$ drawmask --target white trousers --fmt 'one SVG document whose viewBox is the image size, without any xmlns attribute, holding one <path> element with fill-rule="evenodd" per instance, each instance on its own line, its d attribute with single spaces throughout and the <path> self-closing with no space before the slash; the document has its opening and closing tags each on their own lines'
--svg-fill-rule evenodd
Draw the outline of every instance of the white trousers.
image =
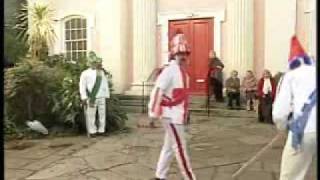
<svg viewBox="0 0 320 180">
<path fill-rule="evenodd" d="M 170 167 L 170 164 L 174 154 L 175 154 L 180 170 L 185 180 L 196 180 L 195 176 L 192 170 L 188 154 L 186 150 L 185 130 L 185 126 L 183 125 L 174 124 L 170 123 L 170 119 L 166 118 L 162 119 L 165 132 L 164 142 L 160 155 L 157 165 L 156 173 L 156 177 L 162 179 L 167 179 L 168 172 Z"/>
<path fill-rule="evenodd" d="M 86 111 L 87 121 L 87 128 L 89 133 L 92 134 L 99 132 L 100 133 L 104 133 L 105 131 L 105 125 L 106 117 L 105 113 L 106 109 L 106 99 L 104 98 L 99 98 L 95 100 L 94 107 L 90 107 L 89 105 L 89 101 L 88 103 Z M 99 117 L 99 128 L 97 128 L 95 123 L 96 119 L 96 113 L 98 109 Z"/>
<path fill-rule="evenodd" d="M 292 144 L 292 135 L 290 132 L 283 151 L 282 158 L 281 167 L 280 180 L 304 180 L 304 179 L 313 159 L 316 158 L 317 147 L 316 142 L 316 133 L 305 133 L 303 138 L 302 145 L 302 151 L 297 153 L 292 147 L 291 142 Z"/>
</svg>

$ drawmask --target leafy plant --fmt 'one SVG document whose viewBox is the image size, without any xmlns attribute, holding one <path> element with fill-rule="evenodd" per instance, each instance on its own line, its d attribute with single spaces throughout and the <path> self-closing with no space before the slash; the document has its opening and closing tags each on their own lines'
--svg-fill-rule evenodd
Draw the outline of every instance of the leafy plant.
<svg viewBox="0 0 320 180">
<path fill-rule="evenodd" d="M 32 120 L 38 118 L 44 123 L 48 126 L 52 125 L 53 121 L 56 118 L 52 115 L 48 115 L 48 111 L 50 108 L 50 95 L 56 91 L 58 87 L 58 77 L 56 73 L 56 69 L 49 67 L 42 62 L 27 58 L 23 60 L 23 62 L 19 63 L 13 68 L 7 69 L 5 72 L 4 91 L 7 115 L 9 119 L 13 120 L 17 125 L 23 125 L 26 120 Z"/>
<path fill-rule="evenodd" d="M 8 27 L 9 28 L 5 28 L 4 35 L 4 54 L 7 59 L 12 63 L 16 63 L 20 61 L 26 54 L 28 50 L 28 46 L 23 42 L 17 38 L 17 32 L 14 30 Z"/>
<path fill-rule="evenodd" d="M 26 41 L 29 46 L 29 50 L 33 59 L 42 59 L 41 54 L 42 51 L 46 51 L 48 46 L 52 45 L 55 39 L 56 35 L 54 31 L 53 24 L 54 20 L 53 19 L 53 10 L 50 9 L 48 5 L 37 3 L 32 4 L 28 3 L 22 5 L 22 8 L 17 16 L 18 22 L 15 27 L 15 28 L 20 30 L 20 34 L 19 34 L 22 39 Z"/>
</svg>

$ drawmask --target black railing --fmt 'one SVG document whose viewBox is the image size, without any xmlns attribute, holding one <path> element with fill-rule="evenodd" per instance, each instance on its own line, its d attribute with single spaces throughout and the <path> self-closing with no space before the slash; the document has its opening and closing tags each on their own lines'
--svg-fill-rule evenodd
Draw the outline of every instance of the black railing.
<svg viewBox="0 0 320 180">
<path fill-rule="evenodd" d="M 207 98 L 206 109 L 208 117 L 210 116 L 210 97 L 212 96 L 213 92 L 213 84 L 211 82 L 210 74 L 211 72 L 209 68 L 207 78 L 207 85 L 206 83 L 207 87 L 207 94 L 206 92 Z"/>
</svg>

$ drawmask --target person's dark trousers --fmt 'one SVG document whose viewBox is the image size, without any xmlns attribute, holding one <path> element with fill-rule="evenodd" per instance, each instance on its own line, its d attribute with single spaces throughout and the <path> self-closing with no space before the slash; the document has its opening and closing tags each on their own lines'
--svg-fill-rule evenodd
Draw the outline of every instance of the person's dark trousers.
<svg viewBox="0 0 320 180">
<path fill-rule="evenodd" d="M 233 106 L 233 100 L 237 101 L 236 102 L 236 105 L 239 109 L 240 105 L 240 92 L 229 92 L 228 95 L 228 107 L 232 108 Z"/>
<path fill-rule="evenodd" d="M 262 98 L 260 98 L 259 109 L 259 116 L 258 118 L 260 122 L 263 122 L 273 124 L 272 115 L 272 99 L 271 95 L 266 95 L 266 97 Z"/>
<path fill-rule="evenodd" d="M 223 88 L 223 84 L 220 80 L 216 79 L 215 82 L 215 94 L 217 101 L 222 102 L 224 101 L 223 96 L 223 91 L 222 93 Z"/>
<path fill-rule="evenodd" d="M 224 98 L 223 100 L 223 92 L 222 94 L 223 85 L 221 81 L 217 79 L 213 78 L 212 82 L 213 84 L 213 89 L 214 95 L 217 101 L 219 102 L 223 102 Z"/>
</svg>

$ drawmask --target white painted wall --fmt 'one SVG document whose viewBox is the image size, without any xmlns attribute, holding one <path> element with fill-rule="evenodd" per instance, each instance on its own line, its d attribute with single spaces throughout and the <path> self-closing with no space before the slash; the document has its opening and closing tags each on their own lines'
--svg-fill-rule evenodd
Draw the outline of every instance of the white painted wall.
<svg viewBox="0 0 320 180">
<path fill-rule="evenodd" d="M 279 71 L 287 71 L 290 42 L 291 38 L 294 33 L 295 29 L 296 11 L 296 0 L 266 0 L 265 3 L 265 55 L 264 61 L 265 63 L 265 68 L 270 70 L 273 74 Z"/>
<path fill-rule="evenodd" d="M 189 11 L 198 11 L 207 9 L 215 11 L 218 11 L 225 8 L 225 5 L 227 0 L 182 0 L 184 1 L 178 0 L 158 0 L 158 8 L 159 12 L 170 12 L 174 11 L 178 12 Z"/>
<path fill-rule="evenodd" d="M 96 41 L 95 43 L 98 54 L 104 59 L 103 64 L 105 68 L 111 72 L 113 76 L 114 88 L 116 93 L 122 93 L 125 89 L 127 83 L 127 72 L 125 71 L 127 58 L 127 50 L 126 46 L 128 42 L 122 39 L 126 38 L 129 29 L 126 28 L 127 14 L 126 8 L 127 2 L 126 0 L 97 0 L 96 10 L 96 36 L 95 34 Z"/>
</svg>

